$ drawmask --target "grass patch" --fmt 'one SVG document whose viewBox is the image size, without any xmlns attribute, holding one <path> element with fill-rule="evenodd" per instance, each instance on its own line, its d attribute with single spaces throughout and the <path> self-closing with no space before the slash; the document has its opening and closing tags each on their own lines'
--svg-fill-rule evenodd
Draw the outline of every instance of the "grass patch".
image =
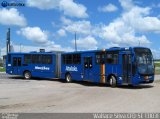
<svg viewBox="0 0 160 119">
<path fill-rule="evenodd" d="M 155 67 L 160 67 L 160 63 L 154 63 L 155 65 Z"/>
<path fill-rule="evenodd" d="M 156 62 L 154 63 L 155 65 L 155 74 L 160 74 L 160 62 Z"/>
<path fill-rule="evenodd" d="M 0 72 L 5 72 L 7 70 L 4 68 L 0 68 Z"/>
<path fill-rule="evenodd" d="M 160 69 L 155 69 L 155 74 L 160 74 Z"/>
</svg>

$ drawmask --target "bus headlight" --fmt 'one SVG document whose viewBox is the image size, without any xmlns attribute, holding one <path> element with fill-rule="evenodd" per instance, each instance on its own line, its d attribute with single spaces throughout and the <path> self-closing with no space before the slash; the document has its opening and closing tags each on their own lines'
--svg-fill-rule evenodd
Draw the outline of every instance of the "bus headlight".
<svg viewBox="0 0 160 119">
<path fill-rule="evenodd" d="M 122 80 L 122 77 L 119 77 L 119 80 Z"/>
<path fill-rule="evenodd" d="M 148 76 L 144 76 L 144 79 L 147 80 L 150 78 Z"/>
</svg>

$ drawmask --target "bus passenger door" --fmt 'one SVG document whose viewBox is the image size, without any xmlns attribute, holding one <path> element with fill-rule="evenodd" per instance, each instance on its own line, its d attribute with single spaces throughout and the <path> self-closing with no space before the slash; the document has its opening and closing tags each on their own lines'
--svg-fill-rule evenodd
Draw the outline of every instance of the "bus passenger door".
<svg viewBox="0 0 160 119">
<path fill-rule="evenodd" d="M 91 81 L 92 79 L 92 64 L 93 66 L 92 61 L 92 57 L 84 57 L 84 80 L 88 80 Z"/>
<path fill-rule="evenodd" d="M 122 57 L 122 66 L 123 78 L 122 76 L 123 80 L 123 83 L 128 83 L 126 84 L 131 83 L 132 73 L 132 60 L 131 62 L 132 57 L 131 59 L 131 54 L 123 54 Z"/>
<path fill-rule="evenodd" d="M 20 57 L 13 57 L 13 65 L 12 63 L 13 69 L 13 74 L 19 74 L 20 72 L 20 68 L 22 63 L 20 62 L 22 62 L 22 58 Z"/>
</svg>

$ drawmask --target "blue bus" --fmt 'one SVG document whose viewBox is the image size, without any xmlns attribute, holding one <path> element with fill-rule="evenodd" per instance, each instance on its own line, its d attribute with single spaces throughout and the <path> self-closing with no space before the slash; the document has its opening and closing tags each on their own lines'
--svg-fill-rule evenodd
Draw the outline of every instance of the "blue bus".
<svg viewBox="0 0 160 119">
<path fill-rule="evenodd" d="M 85 51 L 62 53 L 61 62 L 61 78 L 66 80 L 67 82 L 71 82 L 72 80 L 81 81 L 86 81 L 100 83 L 108 84 L 113 87 L 117 85 L 121 85 L 125 84 L 130 85 L 136 85 L 146 83 L 152 83 L 154 80 L 154 66 L 153 57 L 150 49 L 143 47 L 132 47 L 126 48 L 114 47 L 107 49 L 101 50 Z"/>
<path fill-rule="evenodd" d="M 19 75 L 24 76 L 25 79 L 30 79 L 32 77 L 49 78 L 54 78 L 59 77 L 58 73 L 60 69 L 57 65 L 58 65 L 58 61 L 57 56 L 59 54 L 54 53 L 50 53 L 44 52 L 46 53 L 38 52 L 31 52 L 29 53 L 8 53 L 6 63 L 6 73 L 13 75 Z"/>
<path fill-rule="evenodd" d="M 65 79 L 67 83 L 74 80 L 79 81 L 86 81 L 98 83 L 108 84 L 113 87 L 124 84 L 131 85 L 136 85 L 146 83 L 152 83 L 154 80 L 154 66 L 153 57 L 150 49 L 143 47 L 131 47 L 127 48 L 117 47 L 107 49 L 99 50 L 86 51 L 66 52 L 65 53 L 59 52 L 58 53 L 54 52 L 41 52 L 19 53 L 8 53 L 6 61 L 6 73 L 14 75 L 22 75 L 25 79 L 29 79 L 32 77 L 48 78 L 52 78 Z"/>
</svg>

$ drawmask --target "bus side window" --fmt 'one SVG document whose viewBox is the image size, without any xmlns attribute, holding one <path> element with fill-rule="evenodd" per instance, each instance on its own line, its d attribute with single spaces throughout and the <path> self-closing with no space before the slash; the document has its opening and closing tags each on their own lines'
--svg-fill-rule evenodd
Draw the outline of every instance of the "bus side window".
<svg viewBox="0 0 160 119">
<path fill-rule="evenodd" d="M 107 54 L 106 56 L 107 60 L 106 58 L 107 61 L 105 61 L 109 64 L 112 64 L 113 62 L 113 54 Z"/>
<path fill-rule="evenodd" d="M 46 55 L 46 64 L 52 64 L 52 56 L 50 55 Z"/>
<path fill-rule="evenodd" d="M 72 64 L 72 56 L 73 55 L 70 54 L 66 55 L 66 64 Z"/>
<path fill-rule="evenodd" d="M 113 62 L 114 64 L 118 64 L 118 54 L 114 54 L 113 57 Z"/>
<path fill-rule="evenodd" d="M 40 55 L 34 54 L 36 55 L 32 55 L 32 63 L 35 64 L 40 64 L 41 62 L 41 55 Z"/>
<path fill-rule="evenodd" d="M 42 55 L 41 58 L 42 62 L 41 60 L 42 64 L 52 64 L 52 56 L 50 55 Z"/>
<path fill-rule="evenodd" d="M 80 64 L 81 62 L 81 55 L 79 54 L 73 54 L 72 58 L 73 56 L 73 60 L 72 64 Z"/>
<path fill-rule="evenodd" d="M 18 66 L 21 66 L 21 58 L 18 58 Z"/>
<path fill-rule="evenodd" d="M 30 64 L 31 62 L 31 55 L 27 54 L 28 55 L 24 55 L 24 63 L 26 64 Z"/>
<path fill-rule="evenodd" d="M 67 55 L 62 55 L 62 63 L 65 64 L 66 64 L 66 60 L 65 56 Z"/>
<path fill-rule="evenodd" d="M 97 53 L 95 57 L 96 57 L 95 60 L 96 58 L 96 63 L 99 64 L 104 64 L 105 62 L 105 54 L 101 53 Z"/>
<path fill-rule="evenodd" d="M 17 66 L 17 58 L 13 58 L 13 66 Z"/>
<path fill-rule="evenodd" d="M 100 54 L 96 54 L 96 63 L 99 64 L 100 64 L 100 59 L 101 61 Z"/>
<path fill-rule="evenodd" d="M 81 62 L 81 54 L 65 54 L 63 55 L 62 56 L 62 63 L 65 64 L 80 64 Z"/>
<path fill-rule="evenodd" d="M 110 53 L 108 54 L 106 54 L 106 58 L 108 59 L 106 59 L 108 64 L 118 64 L 118 54 Z"/>
</svg>

